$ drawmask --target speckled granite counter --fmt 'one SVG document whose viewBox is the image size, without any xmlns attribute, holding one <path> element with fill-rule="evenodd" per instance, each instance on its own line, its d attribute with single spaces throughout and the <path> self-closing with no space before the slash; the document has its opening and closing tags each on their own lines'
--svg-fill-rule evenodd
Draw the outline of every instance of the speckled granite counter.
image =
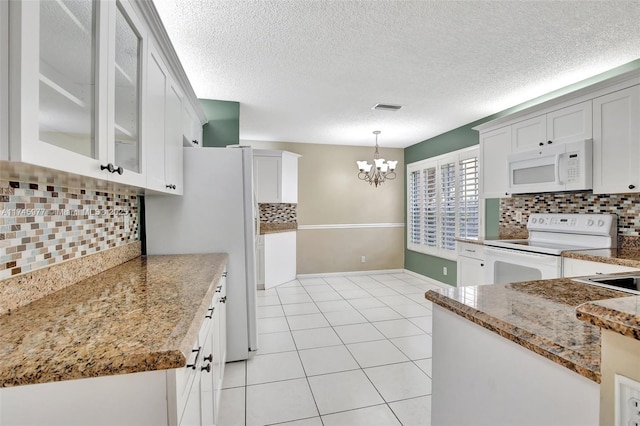
<svg viewBox="0 0 640 426">
<path fill-rule="evenodd" d="M 139 257 L 96 275 L 0 316 L 0 387 L 30 384 L 183 367 L 194 343 L 219 279 L 228 259 L 227 254 L 201 254 L 193 255 L 144 256 Z"/>
<path fill-rule="evenodd" d="M 619 298 L 608 300 L 602 300 L 583 304 L 577 308 L 577 317 L 581 320 L 606 330 L 614 331 L 625 336 L 640 340 L 640 296 L 631 296 L 629 297 Z"/>
<path fill-rule="evenodd" d="M 612 264 L 640 268 L 640 249 L 636 248 L 614 248 L 610 249 L 596 249 L 573 251 L 566 251 L 562 253 L 562 257 Z"/>
<path fill-rule="evenodd" d="M 557 279 L 498 285 L 475 286 L 427 291 L 426 299 L 561 365 L 599 383 L 600 379 L 600 329 L 579 320 L 576 316 L 576 308 L 583 303 L 625 297 L 629 294 L 609 289 L 574 282 L 569 279 Z"/>
<path fill-rule="evenodd" d="M 268 223 L 260 222 L 260 235 L 276 233 L 297 231 L 297 222 L 275 223 Z"/>
</svg>

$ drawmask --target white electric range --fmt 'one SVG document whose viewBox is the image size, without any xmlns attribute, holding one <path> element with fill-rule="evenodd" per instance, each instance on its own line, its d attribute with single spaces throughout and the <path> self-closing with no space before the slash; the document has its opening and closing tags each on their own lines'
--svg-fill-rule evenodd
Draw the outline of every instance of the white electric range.
<svg viewBox="0 0 640 426">
<path fill-rule="evenodd" d="M 529 238 L 522 240 L 485 240 L 485 282 L 500 284 L 513 282 L 557 278 L 562 277 L 562 259 L 560 255 L 564 251 L 591 249 L 613 248 L 617 246 L 617 216 L 613 214 L 530 214 L 527 224 Z"/>
</svg>

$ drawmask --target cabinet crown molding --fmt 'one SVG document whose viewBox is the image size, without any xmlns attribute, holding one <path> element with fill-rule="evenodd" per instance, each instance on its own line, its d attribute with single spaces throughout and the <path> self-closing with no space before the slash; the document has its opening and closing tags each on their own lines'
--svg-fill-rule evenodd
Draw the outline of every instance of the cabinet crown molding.
<svg viewBox="0 0 640 426">
<path fill-rule="evenodd" d="M 626 88 L 631 86 L 640 84 L 640 69 L 636 69 L 584 87 L 566 93 L 562 93 L 563 92 L 573 86 L 580 84 L 580 82 L 570 86 L 563 88 L 557 90 L 521 104 L 524 105 L 531 103 L 540 102 L 534 105 L 500 117 L 478 125 L 472 128 L 479 132 L 483 132 L 504 126 L 536 114 L 543 114 L 578 103 L 589 100 L 608 93 Z M 548 97 L 558 93 L 560 94 L 550 99 Z"/>
</svg>

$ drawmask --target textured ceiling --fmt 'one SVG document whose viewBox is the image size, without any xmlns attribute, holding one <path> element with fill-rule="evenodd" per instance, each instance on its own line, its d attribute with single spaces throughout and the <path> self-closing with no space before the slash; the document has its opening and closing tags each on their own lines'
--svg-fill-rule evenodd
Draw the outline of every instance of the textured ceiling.
<svg viewBox="0 0 640 426">
<path fill-rule="evenodd" d="M 640 58 L 640 1 L 393 1 L 247 0 L 239 1 L 153 0 L 198 97 L 241 102 L 240 139 L 356 145 L 373 145 L 372 130 L 381 130 L 380 146 L 406 147 L 543 94 Z M 400 112 L 372 111 L 376 102 L 404 105 Z"/>
</svg>

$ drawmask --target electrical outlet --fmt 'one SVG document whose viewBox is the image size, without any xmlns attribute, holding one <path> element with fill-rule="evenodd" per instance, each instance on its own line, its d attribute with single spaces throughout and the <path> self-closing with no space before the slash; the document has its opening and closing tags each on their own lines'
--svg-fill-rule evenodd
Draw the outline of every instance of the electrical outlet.
<svg viewBox="0 0 640 426">
<path fill-rule="evenodd" d="M 448 270 L 447 267 L 443 267 L 443 275 L 447 276 L 446 275 L 448 274 Z"/>
<path fill-rule="evenodd" d="M 521 223 L 522 221 L 522 212 L 520 211 L 516 211 L 515 214 L 515 218 L 518 223 Z"/>
<path fill-rule="evenodd" d="M 361 263 L 366 263 L 366 256 L 361 256 Z"/>
<path fill-rule="evenodd" d="M 640 425 L 640 382 L 631 379 L 616 373 L 615 378 L 615 425 L 629 425 L 633 426 Z"/>
</svg>

